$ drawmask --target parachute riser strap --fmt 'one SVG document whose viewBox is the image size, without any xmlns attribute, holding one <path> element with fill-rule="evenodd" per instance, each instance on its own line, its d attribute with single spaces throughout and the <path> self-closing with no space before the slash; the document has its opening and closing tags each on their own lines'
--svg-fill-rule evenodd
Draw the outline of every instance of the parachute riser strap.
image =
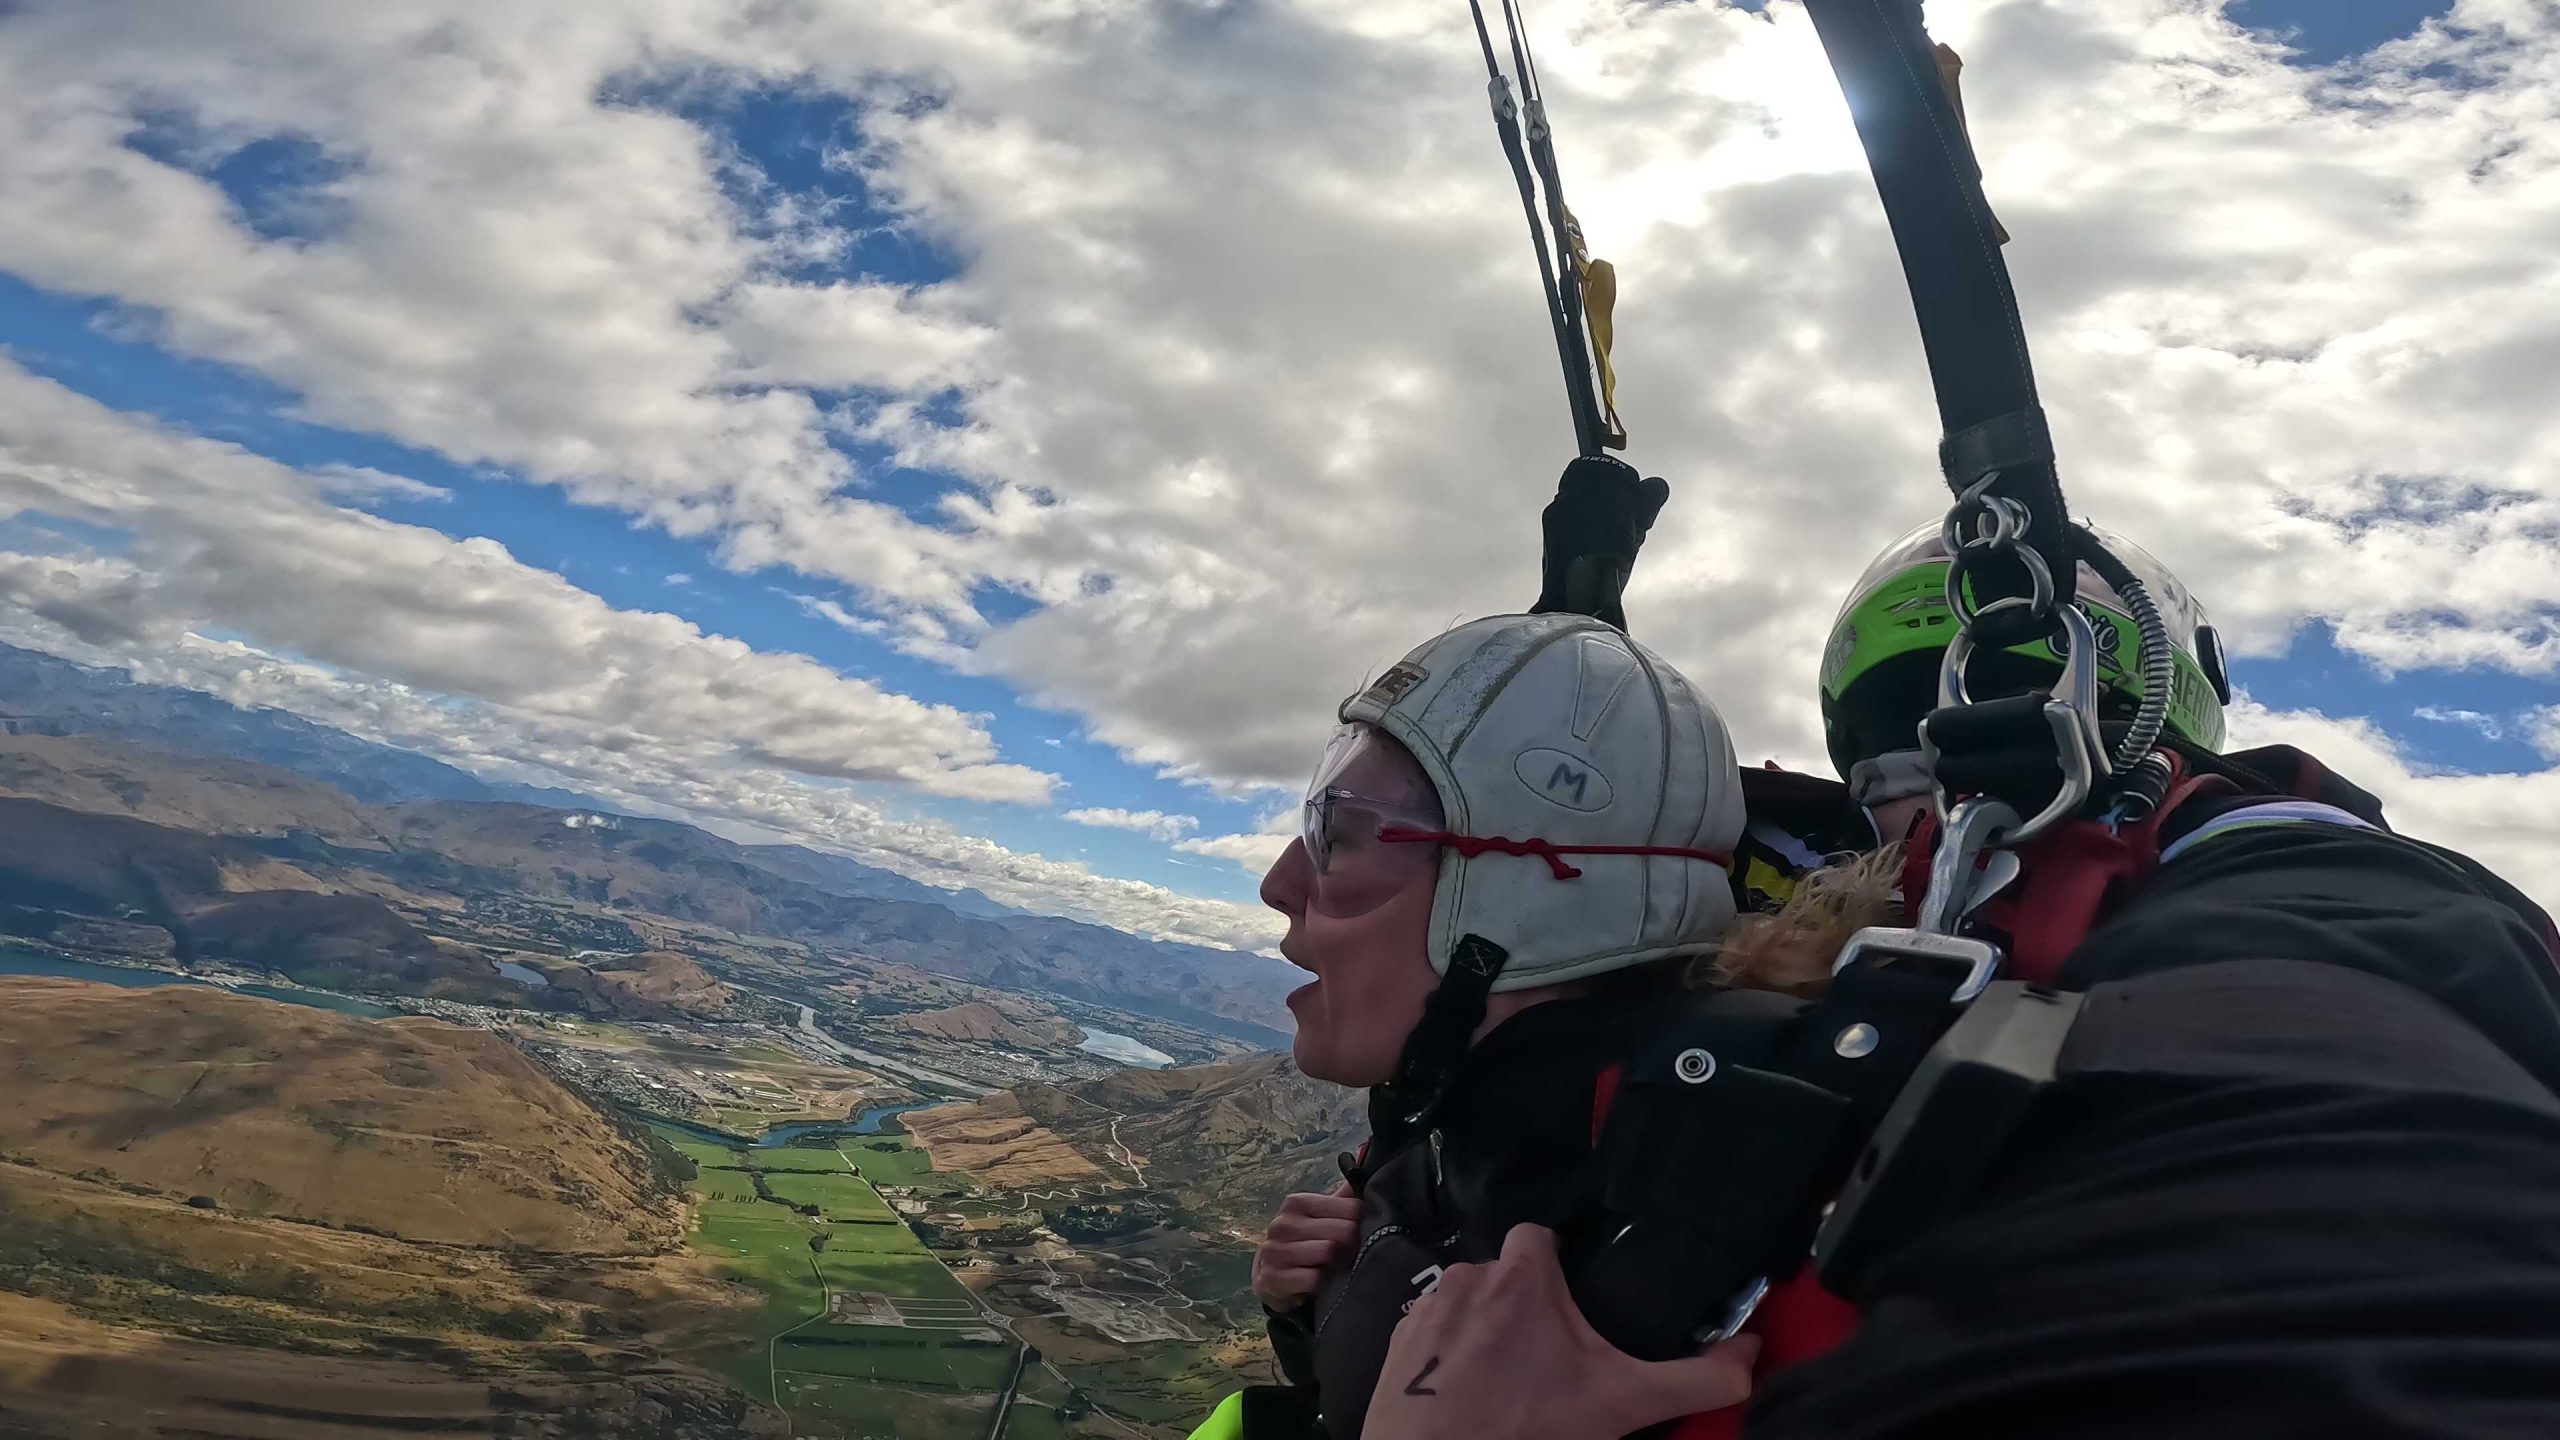
<svg viewBox="0 0 2560 1440">
<path fill-rule="evenodd" d="M 2018 844 L 2083 808 L 2112 767 L 2098 728 L 2096 654 L 2087 618 L 2076 610 L 2077 555 L 2010 277 L 1999 252 L 2003 234 L 1982 194 L 1979 165 L 1949 82 L 1954 58 L 1929 43 L 1916 0 L 1807 0 L 1808 12 L 1844 92 L 1894 234 L 1929 364 L 1942 426 L 1941 467 L 1956 499 L 1947 516 L 1948 602 L 1961 627 L 1942 672 L 1941 709 L 1923 725 L 1922 746 L 1945 804 L 1976 787 L 1951 785 L 1938 760 L 1961 737 L 1988 741 L 1989 771 L 2025 784 L 1998 793 L 2031 816 L 2000 843 Z M 1964 670 L 1977 648 L 2003 649 L 2050 636 L 2063 651 L 2064 677 L 2052 695 L 2029 704 L 1973 707 Z M 1987 711 L 1957 724 L 1964 710 Z"/>
<path fill-rule="evenodd" d="M 1377 1134 L 1373 1154 L 1381 1156 L 1401 1147 L 1402 1141 L 1427 1120 L 1448 1087 L 1484 1019 L 1487 999 L 1509 956 L 1506 948 L 1479 935 L 1467 934 L 1453 946 L 1447 970 L 1426 1003 L 1423 1014 L 1407 1038 L 1394 1076 L 1378 1089 L 1372 1111 L 1373 1129 L 1395 1131 Z"/>
<path fill-rule="evenodd" d="M 1942 55 L 1927 37 L 1916 0 L 1807 0 L 1808 12 L 1848 102 L 1902 260 L 1933 381 L 1944 435 L 1941 458 L 1948 484 L 1958 495 L 1987 482 L 1989 494 L 2016 502 L 2027 519 L 2026 544 L 2054 571 L 2058 602 L 2072 598 L 2064 506 L 2011 280 L 1999 251 L 2004 234 L 1982 193 L 1979 163 L 1944 72 Z M 2001 625 L 2024 632 L 2005 644 L 2035 636 L 2050 608 Z"/>
<path fill-rule="evenodd" d="M 1585 337 L 1581 273 L 1576 263 L 1569 217 L 1564 208 L 1548 123 L 1518 11 L 1506 0 L 1503 6 L 1514 66 L 1519 75 L 1519 92 L 1503 73 L 1480 0 L 1468 0 L 1488 73 L 1488 93 L 1498 134 L 1520 194 L 1540 272 L 1543 294 L 1562 367 L 1580 455 L 1595 456 L 1623 444 L 1623 436 L 1610 421 L 1595 384 L 1592 351 Z M 1540 192 L 1543 187 L 1547 216 L 1541 216 Z"/>
</svg>

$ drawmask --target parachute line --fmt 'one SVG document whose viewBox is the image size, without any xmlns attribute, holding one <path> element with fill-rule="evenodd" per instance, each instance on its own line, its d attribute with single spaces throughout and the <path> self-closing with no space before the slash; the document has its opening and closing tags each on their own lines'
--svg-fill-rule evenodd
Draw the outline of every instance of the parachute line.
<svg viewBox="0 0 2560 1440">
<path fill-rule="evenodd" d="M 1468 0 L 1488 73 L 1488 91 L 1498 135 L 1519 191 L 1537 259 L 1544 298 L 1562 366 L 1580 454 L 1590 456 L 1625 445 L 1625 436 L 1603 391 L 1615 388 L 1595 381 L 1595 350 L 1586 331 L 1584 284 L 1588 259 L 1577 224 L 1566 209 L 1548 121 L 1518 0 L 1500 0 L 1517 87 L 1503 71 L 1481 0 Z M 1598 366 L 1609 364 L 1602 351 Z"/>
</svg>

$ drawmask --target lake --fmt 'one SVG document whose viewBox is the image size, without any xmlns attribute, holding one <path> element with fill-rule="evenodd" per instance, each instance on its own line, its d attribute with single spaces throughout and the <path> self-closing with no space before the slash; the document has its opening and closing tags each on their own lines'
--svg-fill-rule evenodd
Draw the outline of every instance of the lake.
<svg viewBox="0 0 2560 1440">
<path fill-rule="evenodd" d="M 29 975 L 99 982 L 126 988 L 153 988 L 171 985 L 211 985 L 208 981 L 171 972 L 98 964 L 9 945 L 0 945 L 0 975 Z M 261 998 L 368 1018 L 381 1018 L 401 1012 L 353 998 L 314 991 L 251 984 L 220 987 Z"/>
<path fill-rule="evenodd" d="M 503 977 L 528 986 L 544 987 L 551 984 L 544 972 L 511 960 L 495 960 L 494 964 L 496 969 Z"/>
<path fill-rule="evenodd" d="M 1142 1068 L 1161 1069 L 1175 1064 L 1174 1057 L 1157 1050 L 1129 1036 L 1083 1026 L 1085 1037 L 1079 1044 L 1079 1049 L 1125 1065 Z"/>
</svg>

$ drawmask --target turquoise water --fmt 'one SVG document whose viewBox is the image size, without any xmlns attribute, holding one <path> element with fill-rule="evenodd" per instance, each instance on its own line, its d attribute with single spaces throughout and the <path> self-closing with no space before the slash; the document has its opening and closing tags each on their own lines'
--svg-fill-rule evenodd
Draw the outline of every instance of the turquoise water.
<svg viewBox="0 0 2560 1440">
<path fill-rule="evenodd" d="M 99 982 L 126 988 L 153 988 L 171 985 L 203 985 L 209 982 L 176 973 L 96 964 L 0 943 L 0 975 L 29 975 Z M 314 991 L 245 984 L 228 988 L 265 999 L 369 1018 L 380 1018 L 401 1012 L 367 1002 Z"/>
<path fill-rule="evenodd" d="M 841 1121 L 797 1123 L 773 1128 L 757 1138 L 755 1144 L 760 1147 L 786 1145 L 793 1137 L 814 1132 L 833 1131 L 863 1135 L 882 1134 L 882 1122 L 889 1117 L 929 1107 L 921 1102 L 891 1106 L 872 1107 L 860 1111 L 851 1123 Z"/>
</svg>

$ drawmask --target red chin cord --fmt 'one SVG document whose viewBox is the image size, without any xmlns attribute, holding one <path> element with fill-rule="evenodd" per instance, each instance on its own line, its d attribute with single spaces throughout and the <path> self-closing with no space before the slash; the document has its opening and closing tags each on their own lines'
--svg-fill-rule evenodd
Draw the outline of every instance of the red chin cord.
<svg viewBox="0 0 2560 1440">
<path fill-rule="evenodd" d="M 1562 880 L 1577 878 L 1584 872 L 1562 858 L 1567 855 L 1616 855 L 1661 856 L 1695 859 L 1729 870 L 1732 862 L 1728 854 L 1681 847 L 1657 846 L 1558 845 L 1541 838 L 1475 837 L 1447 831 L 1429 831 L 1391 824 L 1378 831 L 1377 838 L 1384 843 L 1432 843 L 1450 846 L 1466 859 L 1490 853 L 1536 857 L 1545 860 L 1555 878 Z"/>
</svg>

